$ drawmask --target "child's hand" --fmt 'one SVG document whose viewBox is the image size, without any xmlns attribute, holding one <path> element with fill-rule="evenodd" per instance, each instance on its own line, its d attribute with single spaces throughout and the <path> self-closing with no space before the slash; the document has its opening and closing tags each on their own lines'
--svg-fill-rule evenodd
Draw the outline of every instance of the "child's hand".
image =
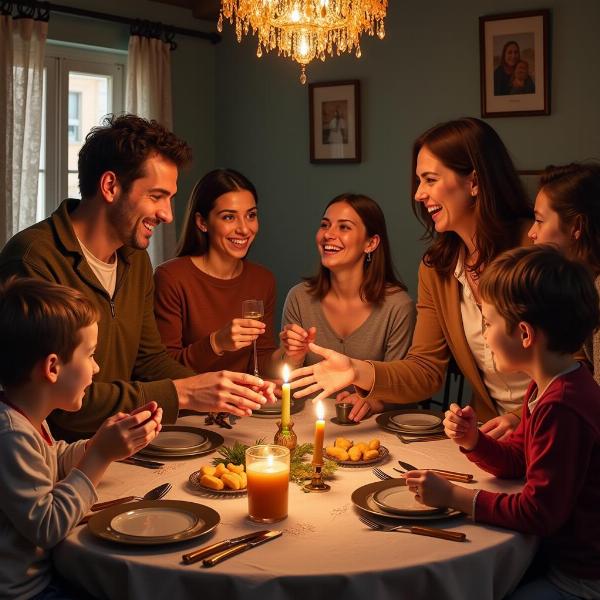
<svg viewBox="0 0 600 600">
<path fill-rule="evenodd" d="M 481 427 L 481 431 L 488 434 L 491 437 L 498 440 L 503 440 L 509 437 L 511 433 L 515 430 L 518 425 L 520 420 L 518 416 L 508 412 L 507 414 L 493 418 L 485 423 Z"/>
<path fill-rule="evenodd" d="M 126 458 L 139 451 L 155 438 L 161 428 L 162 409 L 157 406 L 156 402 L 151 402 L 133 411 L 130 415 L 119 413 L 107 419 L 100 427 L 94 436 L 89 440 L 88 451 L 109 462 Z"/>
<path fill-rule="evenodd" d="M 446 479 L 439 475 L 427 470 L 408 471 L 404 476 L 409 490 L 415 493 L 415 498 L 418 502 L 427 506 L 438 507 L 443 508 L 451 506 L 452 492 L 455 486 Z"/>
<path fill-rule="evenodd" d="M 477 417 L 472 407 L 468 406 L 462 408 L 453 403 L 445 414 L 445 418 L 443 422 L 446 435 L 466 450 L 470 451 L 476 446 L 479 435 L 479 431 L 477 427 Z"/>
</svg>

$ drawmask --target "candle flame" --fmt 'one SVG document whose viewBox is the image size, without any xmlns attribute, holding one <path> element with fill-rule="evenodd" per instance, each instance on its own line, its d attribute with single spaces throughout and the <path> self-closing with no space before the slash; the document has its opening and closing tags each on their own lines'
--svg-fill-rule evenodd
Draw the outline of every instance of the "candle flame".
<svg viewBox="0 0 600 600">
<path fill-rule="evenodd" d="M 288 383 L 289 380 L 290 370 L 287 364 L 286 363 L 283 367 L 283 378 L 285 383 Z"/>
<path fill-rule="evenodd" d="M 317 418 L 320 420 L 324 420 L 324 416 L 325 412 L 323 402 L 319 401 L 316 408 Z"/>
</svg>

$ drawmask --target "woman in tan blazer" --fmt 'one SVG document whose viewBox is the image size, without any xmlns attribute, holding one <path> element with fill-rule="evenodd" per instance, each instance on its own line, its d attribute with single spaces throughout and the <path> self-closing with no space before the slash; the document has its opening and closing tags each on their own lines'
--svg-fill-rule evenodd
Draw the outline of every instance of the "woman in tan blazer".
<svg viewBox="0 0 600 600">
<path fill-rule="evenodd" d="M 478 283 L 482 271 L 500 252 L 527 242 L 527 229 L 531 224 L 532 210 L 507 150 L 494 129 L 479 119 L 465 118 L 436 125 L 419 137 L 413 145 L 413 159 L 416 175 L 413 185 L 413 210 L 424 225 L 431 243 L 424 255 L 419 271 L 417 321 L 412 345 L 405 359 L 391 362 L 360 361 L 312 344 L 309 349 L 325 358 L 321 362 L 292 372 L 295 388 L 307 386 L 294 396 L 301 397 L 320 391 L 316 399 L 328 397 L 334 392 L 352 383 L 360 393 L 350 417 L 359 420 L 370 412 L 383 410 L 383 401 L 403 404 L 422 401 L 438 391 L 443 383 L 451 353 L 473 389 L 472 403 L 479 417 L 488 420 L 481 429 L 499 439 L 516 428 L 528 380 L 522 375 L 507 376 L 496 371 L 491 353 L 483 339 Z"/>
</svg>

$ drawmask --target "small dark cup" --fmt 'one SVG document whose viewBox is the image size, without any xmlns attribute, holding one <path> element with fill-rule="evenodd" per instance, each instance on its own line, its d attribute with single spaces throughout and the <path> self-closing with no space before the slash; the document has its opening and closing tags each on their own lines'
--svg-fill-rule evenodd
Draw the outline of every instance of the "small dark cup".
<svg viewBox="0 0 600 600">
<path fill-rule="evenodd" d="M 338 422 L 346 424 L 353 423 L 353 421 L 348 417 L 354 405 L 351 403 L 341 402 L 336 404 L 336 414 Z"/>
</svg>

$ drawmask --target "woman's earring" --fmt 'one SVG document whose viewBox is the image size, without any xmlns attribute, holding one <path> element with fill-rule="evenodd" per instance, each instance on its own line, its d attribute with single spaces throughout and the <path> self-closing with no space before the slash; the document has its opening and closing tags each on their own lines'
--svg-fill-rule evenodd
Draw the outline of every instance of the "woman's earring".
<svg viewBox="0 0 600 600">
<path fill-rule="evenodd" d="M 371 252 L 367 252 L 366 258 L 366 262 L 369 263 L 370 263 L 372 259 L 371 254 Z"/>
</svg>

